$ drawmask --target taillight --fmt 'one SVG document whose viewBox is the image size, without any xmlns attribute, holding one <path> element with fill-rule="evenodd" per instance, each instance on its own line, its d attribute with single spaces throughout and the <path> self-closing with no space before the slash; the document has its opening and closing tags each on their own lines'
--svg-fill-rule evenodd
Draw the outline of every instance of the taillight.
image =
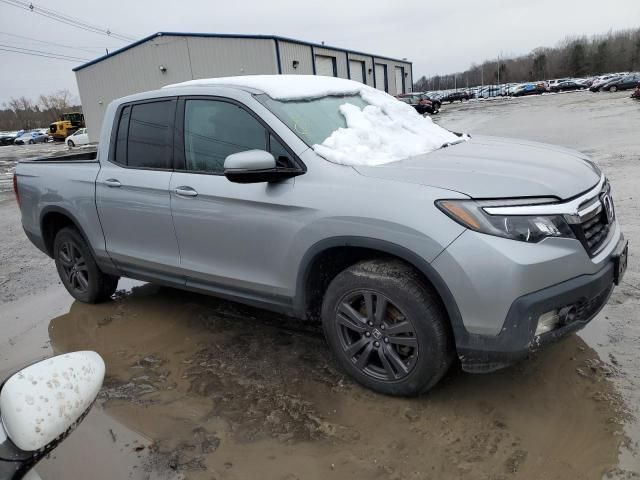
<svg viewBox="0 0 640 480">
<path fill-rule="evenodd" d="M 15 172 L 14 171 L 13 180 L 13 188 L 16 198 L 16 200 L 18 204 L 19 207 L 20 205 L 20 199 L 18 187 L 17 176 Z"/>
</svg>

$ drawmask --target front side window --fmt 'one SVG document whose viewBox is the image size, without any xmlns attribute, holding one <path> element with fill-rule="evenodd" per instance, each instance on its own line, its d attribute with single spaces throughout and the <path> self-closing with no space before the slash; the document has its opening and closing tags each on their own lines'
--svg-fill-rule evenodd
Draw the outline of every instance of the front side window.
<svg viewBox="0 0 640 480">
<path fill-rule="evenodd" d="M 259 121 L 244 109 L 234 104 L 228 102 L 211 100 L 187 100 L 185 105 L 184 128 L 184 149 L 186 166 L 186 170 L 222 174 L 226 157 L 232 154 L 253 149 L 268 150 L 266 130 Z"/>
</svg>

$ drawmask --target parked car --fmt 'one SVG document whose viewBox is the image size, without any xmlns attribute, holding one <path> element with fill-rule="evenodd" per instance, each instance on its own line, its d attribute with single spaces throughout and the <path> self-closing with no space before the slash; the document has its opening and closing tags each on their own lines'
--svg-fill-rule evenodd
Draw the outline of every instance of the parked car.
<svg viewBox="0 0 640 480">
<path fill-rule="evenodd" d="M 610 81 L 613 81 L 622 77 L 622 75 L 616 74 L 612 74 L 606 75 L 600 77 L 592 82 L 591 87 L 590 85 L 589 90 L 593 92 L 597 92 L 601 91 L 600 88 Z"/>
<path fill-rule="evenodd" d="M 627 90 L 635 88 L 637 84 L 640 79 L 640 74 L 636 73 L 631 74 L 611 80 L 600 87 L 600 91 L 606 91 L 615 92 L 619 90 Z"/>
<path fill-rule="evenodd" d="M 85 145 L 89 143 L 88 135 L 86 128 L 81 128 L 66 138 L 65 142 L 70 149 L 76 146 Z"/>
<path fill-rule="evenodd" d="M 536 95 L 542 93 L 542 92 L 535 83 L 528 83 L 522 84 L 517 86 L 512 90 L 511 95 L 515 97 L 525 96 L 532 95 Z"/>
<path fill-rule="evenodd" d="M 587 156 L 569 149 L 530 142 L 448 132 L 388 95 L 356 82 L 337 78 L 276 75 L 223 78 L 191 81 L 115 100 L 106 108 L 99 150 L 17 163 L 13 185 L 27 237 L 54 260 L 62 283 L 77 301 L 93 303 L 109 300 L 122 276 L 208 293 L 303 319 L 321 320 L 328 345 L 342 368 L 356 380 L 377 392 L 394 395 L 413 395 L 435 386 L 457 357 L 465 371 L 487 373 L 526 357 L 529 352 L 585 326 L 601 310 L 626 270 L 628 247 L 615 213 L 609 181 Z"/>
<path fill-rule="evenodd" d="M 441 103 L 439 100 L 431 100 L 426 94 L 418 93 L 412 93 L 408 94 L 397 95 L 399 100 L 410 105 L 421 115 L 428 114 L 436 114 L 440 111 Z"/>
<path fill-rule="evenodd" d="M 49 141 L 49 136 L 38 131 L 31 131 L 24 134 L 18 137 L 14 140 L 14 144 L 20 145 L 27 144 L 44 143 Z"/>
<path fill-rule="evenodd" d="M 33 469 L 39 461 L 46 457 L 75 430 L 91 408 L 100 390 L 104 377 L 105 365 L 100 355 L 92 351 L 80 351 L 67 353 L 40 361 L 15 373 L 0 383 L 0 480 L 16 480 L 21 479 L 40 480 L 40 476 Z"/>
<path fill-rule="evenodd" d="M 5 146 L 14 144 L 15 138 L 16 140 L 17 134 L 14 132 L 3 132 L 1 133 L 0 134 L 0 145 Z"/>
<path fill-rule="evenodd" d="M 460 90 L 461 91 L 455 91 L 447 93 L 442 99 L 442 103 L 443 102 L 453 103 L 454 101 L 458 101 L 462 102 L 470 100 L 470 96 L 468 92 Z"/>
<path fill-rule="evenodd" d="M 556 92 L 554 93 L 568 91 L 582 90 L 586 88 L 585 86 L 572 80 L 565 80 L 554 85 L 550 87 L 551 92 Z"/>
</svg>

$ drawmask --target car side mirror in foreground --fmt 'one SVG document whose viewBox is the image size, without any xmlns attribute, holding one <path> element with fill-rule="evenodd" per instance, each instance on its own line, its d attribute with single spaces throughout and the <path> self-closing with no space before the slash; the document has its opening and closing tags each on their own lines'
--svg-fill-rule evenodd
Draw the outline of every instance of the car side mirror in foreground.
<svg viewBox="0 0 640 480">
<path fill-rule="evenodd" d="M 250 150 L 233 154 L 226 157 L 224 164 L 224 174 L 229 181 L 237 183 L 250 183 L 273 182 L 281 181 L 301 174 L 304 172 L 297 168 L 287 168 L 277 167 L 276 161 L 271 153 L 261 150 Z"/>
<path fill-rule="evenodd" d="M 91 351 L 81 351 L 61 355 L 38 362 L 18 372 L 5 381 L 0 391 L 0 480 L 23 478 L 36 463 L 53 449 L 72 432 L 89 411 L 101 387 L 105 372 L 105 365 L 100 355 Z"/>
</svg>

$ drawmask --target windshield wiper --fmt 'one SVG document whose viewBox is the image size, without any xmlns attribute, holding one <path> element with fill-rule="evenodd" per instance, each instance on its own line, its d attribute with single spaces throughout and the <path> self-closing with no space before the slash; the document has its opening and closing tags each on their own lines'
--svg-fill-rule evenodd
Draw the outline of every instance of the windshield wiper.
<svg viewBox="0 0 640 480">
<path fill-rule="evenodd" d="M 457 140 L 452 142 L 446 142 L 442 144 L 439 148 L 440 149 L 449 147 L 467 141 L 463 138 L 461 138 Z"/>
</svg>

